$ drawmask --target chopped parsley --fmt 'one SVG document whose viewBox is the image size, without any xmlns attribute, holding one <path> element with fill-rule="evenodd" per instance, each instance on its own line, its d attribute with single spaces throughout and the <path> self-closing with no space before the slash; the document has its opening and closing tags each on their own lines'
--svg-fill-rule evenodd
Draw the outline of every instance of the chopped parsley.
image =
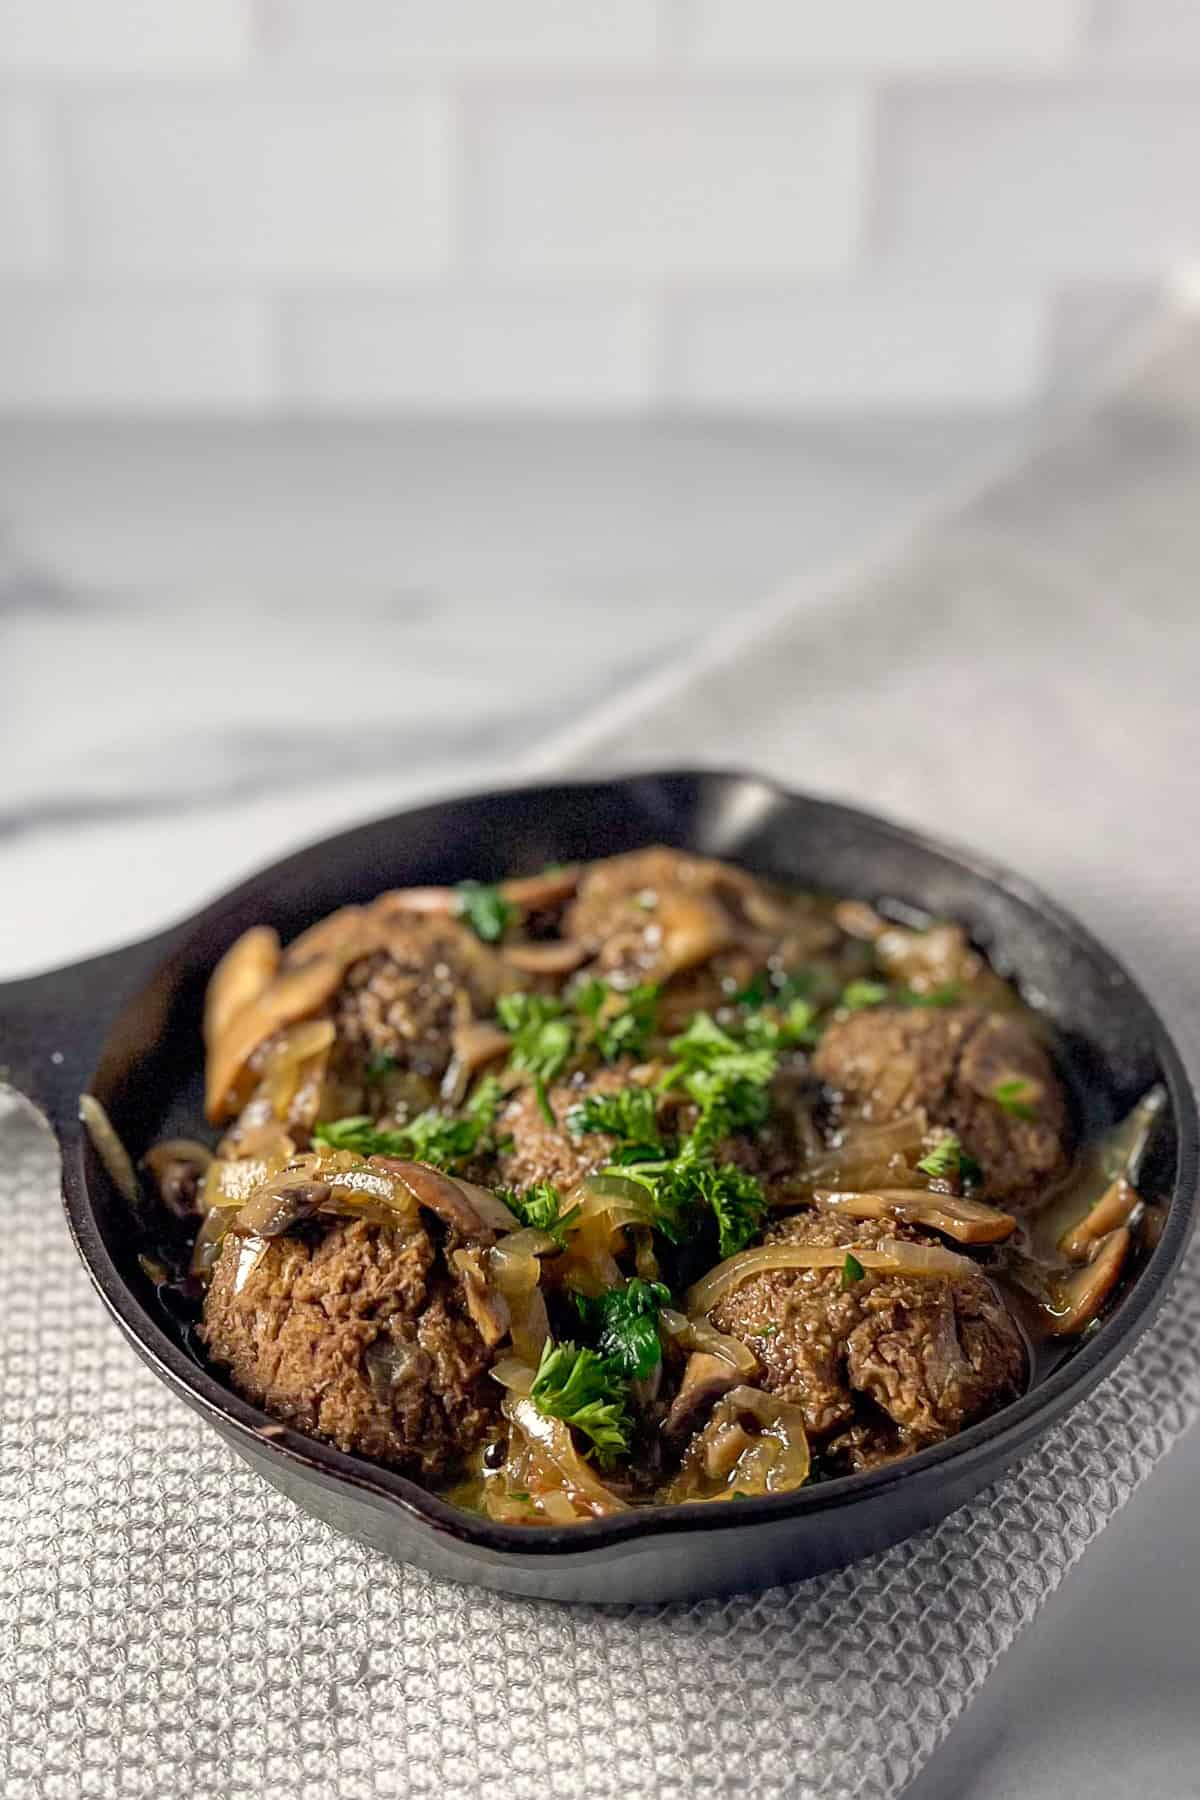
<svg viewBox="0 0 1200 1800">
<path fill-rule="evenodd" d="M 653 1226 L 672 1242 L 679 1242 L 686 1233 L 688 1218 L 707 1209 L 714 1215 L 718 1231 L 719 1254 L 722 1260 L 745 1248 L 755 1238 L 767 1205 L 759 1181 L 731 1163 L 716 1164 L 707 1151 L 695 1148 L 693 1140 L 687 1140 L 677 1160 L 615 1167 L 610 1172 L 635 1180 L 649 1192 L 654 1206 Z"/>
<path fill-rule="evenodd" d="M 816 1043 L 819 1034 L 816 1025 L 818 1009 L 814 1002 L 797 997 L 790 1002 L 780 1018 L 765 1010 L 753 1011 L 744 1023 L 743 1034 L 744 1041 L 749 1047 L 779 1050 L 801 1045 L 810 1046 Z"/>
<path fill-rule="evenodd" d="M 595 1333 L 599 1351 L 629 1379 L 643 1379 L 650 1375 L 661 1360 L 662 1350 L 658 1324 L 660 1309 L 671 1301 L 670 1290 L 662 1284 L 634 1277 L 623 1287 L 611 1288 L 596 1299 L 575 1295 L 575 1303 L 585 1325 Z"/>
<path fill-rule="evenodd" d="M 963 1146 L 956 1134 L 949 1133 L 942 1137 L 932 1150 L 916 1164 L 917 1169 L 934 1179 L 959 1179 L 964 1187 L 978 1186 L 982 1180 L 982 1169 L 979 1163 Z"/>
<path fill-rule="evenodd" d="M 861 1010 L 880 1005 L 888 999 L 888 989 L 885 984 L 870 980 L 861 979 L 852 981 L 844 988 L 840 997 L 839 1004 L 842 1008 L 852 1011 Z"/>
<path fill-rule="evenodd" d="M 631 1085 L 611 1093 L 593 1093 L 569 1109 L 566 1116 L 567 1127 L 572 1136 L 579 1137 L 592 1132 L 610 1135 L 623 1141 L 622 1160 L 653 1161 L 665 1154 L 656 1119 L 656 1096 L 646 1087 Z"/>
<path fill-rule="evenodd" d="M 608 1464 L 630 1448 L 631 1423 L 626 1407 L 626 1385 L 618 1368 L 606 1358 L 570 1342 L 557 1343 L 547 1339 L 531 1389 L 531 1401 L 545 1416 L 556 1418 L 591 1440 L 601 1464 Z"/>
<path fill-rule="evenodd" d="M 655 1027 L 659 989 L 652 984 L 639 984 L 621 996 L 607 983 L 593 978 L 580 989 L 574 999 L 575 1010 L 590 1022 L 590 1042 L 606 1063 L 613 1063 L 624 1057 L 636 1058 L 643 1053 Z"/>
<path fill-rule="evenodd" d="M 992 1089 L 991 1097 L 1011 1116 L 1028 1121 L 1036 1120 L 1038 1116 L 1036 1101 L 1039 1091 L 1037 1084 L 1027 1078 L 1015 1076 L 999 1080 Z"/>
<path fill-rule="evenodd" d="M 497 1012 L 501 1025 L 513 1036 L 509 1062 L 512 1068 L 529 1073 L 533 1078 L 538 1105 L 548 1125 L 555 1129 L 557 1122 L 547 1096 L 547 1087 L 562 1071 L 573 1052 L 575 1040 L 571 1024 L 563 1015 L 563 1003 L 552 997 L 525 992 L 502 994 L 497 1003 Z"/>
<path fill-rule="evenodd" d="M 561 1200 L 558 1190 L 551 1182 L 543 1181 L 523 1190 L 499 1187 L 496 1191 L 497 1196 L 517 1218 L 523 1226 L 545 1232 L 552 1237 L 560 1247 L 565 1247 L 567 1234 L 577 1223 L 581 1213 L 580 1206 L 574 1206 L 564 1213 L 560 1210 Z"/>
<path fill-rule="evenodd" d="M 681 1087 L 699 1107 L 698 1131 L 708 1143 L 732 1131 L 756 1128 L 764 1123 L 768 1112 L 768 1088 L 777 1068 L 775 1049 L 764 1046 L 753 1048 L 741 1045 L 706 1012 L 697 1013 L 684 1033 L 671 1040 L 670 1048 L 677 1061 L 659 1083 L 660 1091 Z"/>
<path fill-rule="evenodd" d="M 962 994 L 962 984 L 958 982 L 950 982 L 932 989 L 918 992 L 910 988 L 903 989 L 897 997 L 903 1005 L 915 1007 L 943 1007 L 957 1004 Z"/>
<path fill-rule="evenodd" d="M 497 942 L 502 939 L 507 928 L 517 918 L 517 909 L 506 900 L 499 886 L 468 880 L 457 884 L 456 890 L 458 915 L 467 921 L 480 939 L 487 942 Z"/>
<path fill-rule="evenodd" d="M 378 1126 L 368 1115 L 357 1115 L 319 1123 L 313 1128 L 313 1140 L 336 1150 L 346 1150 L 362 1156 L 385 1155 L 424 1162 L 450 1171 L 489 1146 L 491 1130 L 499 1104 L 500 1092 L 496 1079 L 489 1077 L 482 1081 L 461 1115 L 455 1116 L 431 1108 L 399 1127 Z"/>
<path fill-rule="evenodd" d="M 841 1270 L 839 1285 L 842 1291 L 846 1291 L 856 1283 L 864 1279 L 866 1272 L 864 1266 L 851 1252 L 847 1251 Z"/>
</svg>

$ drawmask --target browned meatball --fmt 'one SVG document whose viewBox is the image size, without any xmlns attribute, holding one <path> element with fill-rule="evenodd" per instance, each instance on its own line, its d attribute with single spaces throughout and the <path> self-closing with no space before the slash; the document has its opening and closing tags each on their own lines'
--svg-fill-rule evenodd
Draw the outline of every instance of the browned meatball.
<svg viewBox="0 0 1200 1800">
<path fill-rule="evenodd" d="M 715 860 L 657 845 L 588 864 L 563 924 L 564 935 L 582 944 L 594 961 L 594 970 L 620 988 L 643 982 L 667 983 L 687 971 L 692 992 L 684 1012 L 717 1004 L 728 986 L 742 986 L 770 955 L 789 967 L 836 940 L 834 928 L 803 896 L 783 895 L 747 871 Z M 675 1017 L 672 993 L 664 1000 L 672 1023 Z"/>
<path fill-rule="evenodd" d="M 498 994 L 513 983 L 498 957 L 457 920 L 413 914 L 389 925 L 386 946 L 348 966 L 332 1012 L 340 1046 L 352 1056 L 386 1055 L 412 1074 L 435 1080 L 443 1074 L 451 1057 L 451 1034 L 456 1024 L 492 1014 Z"/>
<path fill-rule="evenodd" d="M 1067 1116 L 1065 1096 L 1047 1053 L 1021 1018 L 964 1008 L 909 1008 L 879 1007 L 836 1019 L 825 1032 L 814 1059 L 814 1070 L 852 1109 L 880 1122 L 923 1108 L 932 1124 L 953 1130 L 982 1168 L 987 1196 L 1010 1207 L 1028 1206 L 1065 1165 L 1064 1138 Z M 1013 1078 L 1024 1082 L 1032 1117 L 1021 1117 L 994 1098 L 998 1085 Z"/>
<path fill-rule="evenodd" d="M 389 1462 L 426 1480 L 442 1476 L 478 1444 L 497 1412 L 500 1390 L 488 1379 L 489 1353 L 465 1309 L 461 1290 L 442 1265 L 427 1230 L 337 1220 L 319 1238 L 279 1237 L 261 1247 L 261 1240 L 227 1237 L 205 1301 L 202 1335 L 214 1360 L 226 1367 L 238 1392 L 299 1429 L 328 1438 L 340 1448 Z"/>
<path fill-rule="evenodd" d="M 549 1090 L 547 1098 L 558 1124 L 552 1128 L 543 1114 L 533 1087 L 519 1089 L 500 1116 L 496 1132 L 501 1141 L 511 1139 L 511 1145 L 499 1154 L 499 1178 L 502 1185 L 523 1189 L 543 1181 L 552 1183 L 563 1193 L 611 1161 L 616 1141 L 607 1134 L 589 1133 L 577 1138 L 569 1132 L 565 1119 L 570 1109 L 580 1104 L 588 1095 L 610 1093 L 632 1084 L 632 1064 L 623 1064 L 576 1077 Z"/>
<path fill-rule="evenodd" d="M 807 1429 L 856 1466 L 948 1437 L 1018 1393 L 1026 1369 L 1023 1342 L 1010 1314 L 983 1273 L 949 1277 L 867 1273 L 844 1288 L 841 1269 L 773 1269 L 743 1282 L 720 1301 L 711 1317 L 717 1328 L 745 1341 L 761 1359 L 763 1387 L 804 1408 Z M 889 1236 L 922 1237 L 912 1228 L 802 1212 L 770 1232 L 767 1241 L 873 1247 Z"/>
</svg>

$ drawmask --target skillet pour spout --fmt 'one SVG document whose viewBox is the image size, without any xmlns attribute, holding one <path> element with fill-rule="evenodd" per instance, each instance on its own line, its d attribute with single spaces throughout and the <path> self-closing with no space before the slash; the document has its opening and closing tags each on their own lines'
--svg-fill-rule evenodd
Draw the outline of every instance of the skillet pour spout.
<svg viewBox="0 0 1200 1800">
<path fill-rule="evenodd" d="M 1126 1354 L 1163 1299 L 1193 1227 L 1199 1139 L 1195 1100 L 1175 1047 L 1152 1006 L 1119 963 L 1070 917 L 1016 875 L 871 815 L 736 772 L 690 770 L 503 790 L 441 802 L 364 825 L 280 861 L 166 933 L 86 962 L 0 987 L 0 1076 L 44 1110 L 61 1141 L 66 1217 L 81 1258 L 117 1325 L 152 1371 L 264 1477 L 314 1515 L 388 1555 L 463 1582 L 543 1598 L 582 1602 L 657 1602 L 725 1594 L 815 1574 L 863 1557 L 933 1524 L 988 1484 Z M 616 854 L 655 842 L 733 860 L 793 887 L 849 895 L 961 921 L 998 969 L 1018 980 L 1069 1048 L 1077 1106 L 1086 1125 L 1101 1130 L 1159 1082 L 1167 1093 L 1151 1146 L 1157 1198 L 1165 1207 L 1162 1234 L 1103 1323 L 1019 1398 L 975 1426 L 902 1462 L 731 1506 L 701 1503 L 633 1509 L 588 1523 L 530 1530 L 465 1512 L 392 1470 L 281 1426 L 231 1390 L 172 1330 L 139 1263 L 136 1223 L 78 1120 L 79 1094 L 94 1092 L 136 1161 L 158 1137 L 191 1134 L 203 1111 L 200 1022 L 205 984 L 217 961 L 244 930 L 265 920 L 287 941 L 334 909 L 400 886 L 446 886 Z"/>
</svg>

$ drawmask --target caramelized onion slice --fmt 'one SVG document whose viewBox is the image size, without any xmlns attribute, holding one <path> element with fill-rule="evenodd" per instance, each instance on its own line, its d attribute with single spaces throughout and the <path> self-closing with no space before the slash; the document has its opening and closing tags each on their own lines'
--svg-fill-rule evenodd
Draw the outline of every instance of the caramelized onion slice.
<svg viewBox="0 0 1200 1800">
<path fill-rule="evenodd" d="M 1128 1227 L 1122 1225 L 1102 1239 L 1091 1262 L 1055 1284 L 1048 1308 L 1050 1335 L 1060 1337 L 1079 1335 L 1099 1314 L 1117 1283 L 1130 1246 L 1131 1236 Z"/>
<path fill-rule="evenodd" d="M 335 993 L 341 978 L 341 966 L 333 956 L 323 956 L 283 971 L 247 1005 L 210 1041 L 206 1077 L 206 1113 L 211 1121 L 218 1124 L 248 1100 L 253 1078 L 248 1066 L 256 1049 L 277 1030 L 315 1014 Z"/>
<path fill-rule="evenodd" d="M 441 1085 L 442 1098 L 454 1106 L 460 1104 L 473 1077 L 486 1065 L 507 1053 L 511 1045 L 510 1035 L 488 1021 L 471 1021 L 454 1028 L 451 1041 L 452 1056 Z"/>
<path fill-rule="evenodd" d="M 754 1496 L 792 1491 L 808 1480 L 810 1456 L 802 1409 L 749 1386 L 737 1386 L 716 1403 L 707 1425 L 692 1439 L 679 1472 L 662 1497 L 670 1503 L 731 1499 L 736 1494 Z"/>
<path fill-rule="evenodd" d="M 80 1095 L 78 1112 L 99 1157 L 110 1177 L 127 1202 L 137 1211 L 141 1209 L 142 1202 L 141 1191 L 132 1161 L 101 1102 L 93 1094 Z"/>
<path fill-rule="evenodd" d="M 754 1352 L 741 1340 L 719 1331 L 705 1318 L 692 1319 L 670 1308 L 664 1308 L 660 1313 L 660 1324 L 670 1339 L 685 1350 L 707 1354 L 718 1358 L 740 1375 L 747 1377 L 757 1376 L 759 1369 L 758 1359 Z"/>
<path fill-rule="evenodd" d="M 295 938 L 284 951 L 283 959 L 285 966 L 296 967 L 319 955 L 333 954 L 344 966 L 372 948 L 368 913 L 363 907 L 351 905 L 341 908 L 322 919 Z"/>
<path fill-rule="evenodd" d="M 280 964 L 280 943 L 278 935 L 271 927 L 253 926 L 241 935 L 218 962 L 208 983 L 204 1005 L 203 1034 L 209 1048 L 225 1033 L 235 1016 L 263 993 L 275 976 Z"/>
<path fill-rule="evenodd" d="M 599 1517 L 626 1510 L 625 1504 L 602 1483 L 575 1447 L 568 1427 L 562 1421 L 544 1416 L 530 1399 L 509 1391 L 502 1403 L 502 1409 L 512 1424 L 520 1430 L 577 1509 Z"/>
<path fill-rule="evenodd" d="M 874 1273 L 916 1275 L 943 1278 L 979 1274 L 976 1265 L 969 1259 L 938 1245 L 929 1245 L 888 1238 L 876 1246 L 824 1246 L 790 1243 L 768 1243 L 734 1255 L 714 1268 L 691 1288 L 686 1298 L 690 1316 L 707 1315 L 726 1294 L 753 1276 L 775 1269 L 842 1269 L 849 1254 L 865 1269 Z"/>
<path fill-rule="evenodd" d="M 856 1219 L 895 1219 L 924 1225 L 964 1244 L 985 1244 L 1003 1241 L 1011 1235 L 1017 1223 L 1014 1217 L 996 1208 L 969 1198 L 922 1189 L 881 1189 L 869 1192 L 816 1189 L 812 1200 L 824 1211 L 834 1212 Z"/>
</svg>

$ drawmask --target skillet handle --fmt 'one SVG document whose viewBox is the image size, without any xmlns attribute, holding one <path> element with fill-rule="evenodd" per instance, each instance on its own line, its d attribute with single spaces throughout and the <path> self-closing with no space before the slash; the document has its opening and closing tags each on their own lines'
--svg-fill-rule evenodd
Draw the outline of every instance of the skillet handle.
<svg viewBox="0 0 1200 1800">
<path fill-rule="evenodd" d="M 0 984 L 0 1082 L 18 1090 L 44 1113 L 60 1139 L 77 1129 L 79 1095 L 87 1089 L 118 1014 L 164 960 L 180 932 L 176 928 L 100 956 L 28 978 Z"/>
</svg>

